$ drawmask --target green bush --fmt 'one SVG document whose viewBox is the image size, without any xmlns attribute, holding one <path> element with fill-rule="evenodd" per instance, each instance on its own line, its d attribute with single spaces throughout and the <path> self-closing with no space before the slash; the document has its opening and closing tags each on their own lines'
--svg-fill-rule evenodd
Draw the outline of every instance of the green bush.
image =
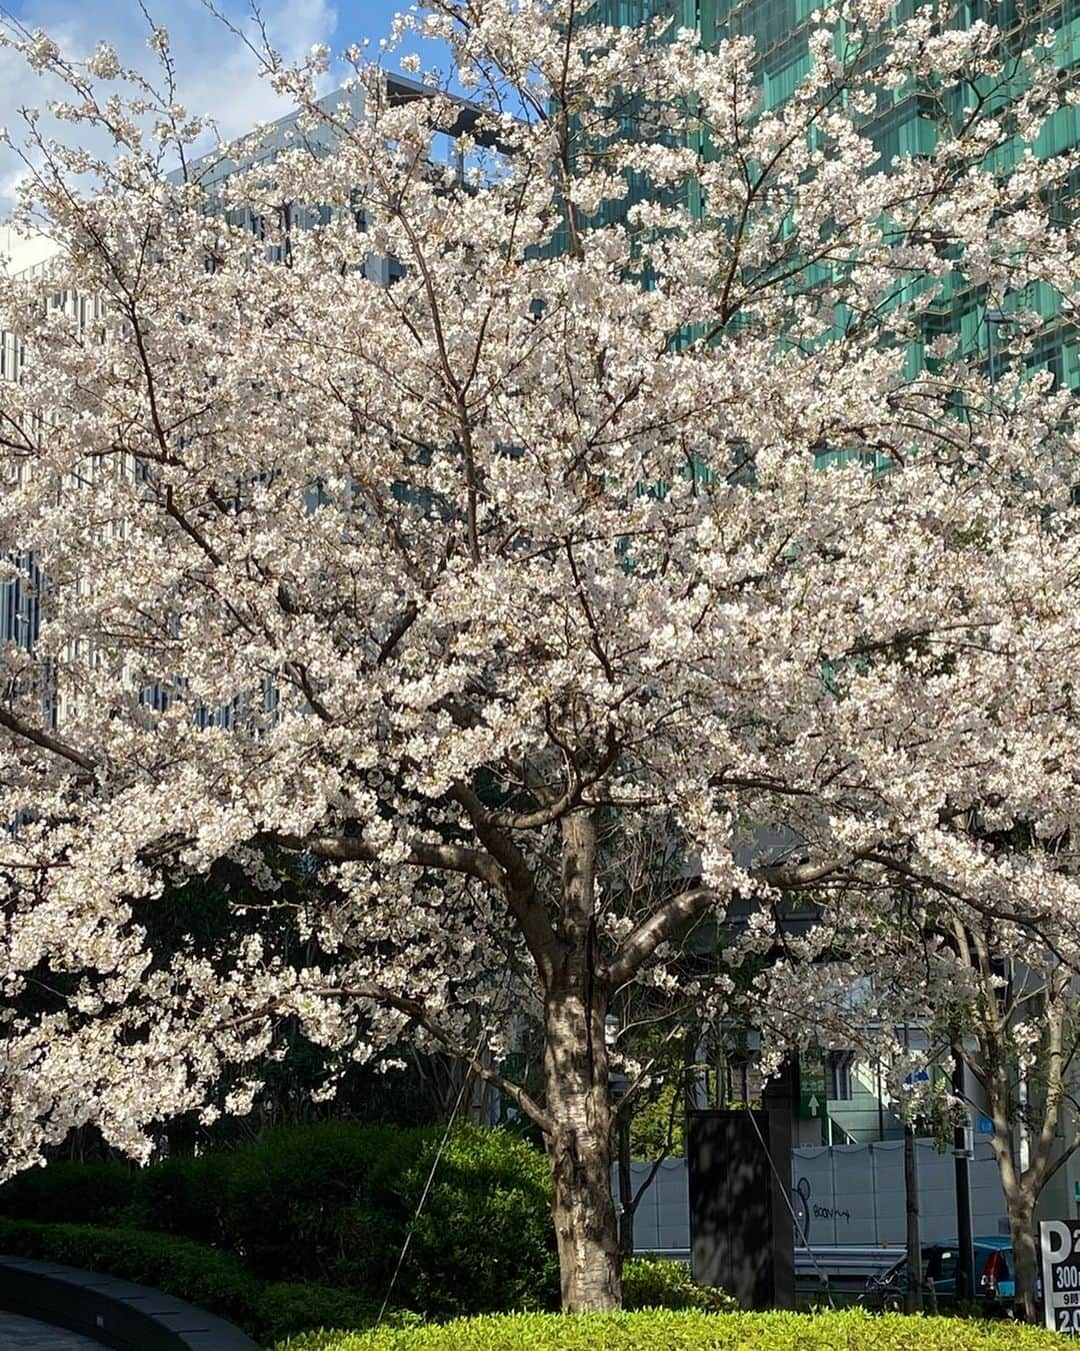
<svg viewBox="0 0 1080 1351">
<path fill-rule="evenodd" d="M 442 1136 L 432 1129 L 401 1130 L 339 1122 L 267 1131 L 256 1143 L 230 1154 L 222 1186 L 224 1239 L 263 1279 L 307 1279 L 362 1292 L 380 1302 L 386 1292 Z M 535 1149 L 501 1132 L 461 1127 L 450 1135 L 394 1290 L 395 1300 L 433 1316 L 555 1306 L 558 1296 L 557 1260 L 550 1215 L 547 1163 Z"/>
<path fill-rule="evenodd" d="M 23 1256 L 39 1258 L 115 1275 L 159 1288 L 250 1327 L 258 1299 L 258 1287 L 235 1256 L 187 1241 L 130 1229 L 40 1223 L 0 1219 L 0 1249 Z"/>
<path fill-rule="evenodd" d="M 696 1284 L 684 1263 L 662 1259 L 634 1258 L 624 1262 L 622 1282 L 623 1304 L 627 1310 L 658 1308 L 677 1310 L 695 1309 L 710 1312 L 734 1311 L 737 1307 L 736 1301 L 722 1290 Z"/>
<path fill-rule="evenodd" d="M 546 1159 L 533 1147 L 500 1131 L 469 1129 L 453 1132 L 446 1143 L 426 1204 L 413 1229 L 409 1252 L 395 1292 L 405 1306 L 424 1310 L 429 1317 L 522 1310 L 556 1309 L 559 1301 L 559 1274 L 554 1232 L 550 1216 L 550 1174 Z M 433 1135 L 416 1133 L 411 1141 L 402 1140 L 395 1154 L 382 1160 L 373 1178 L 373 1194 L 377 1203 L 396 1204 L 403 1216 L 413 1216 L 440 1142 Z"/>
<path fill-rule="evenodd" d="M 116 1222 L 133 1202 L 138 1184 L 136 1171 L 121 1165 L 100 1163 L 79 1163 L 57 1160 L 44 1167 L 31 1169 L 14 1177 L 0 1189 L 0 1211 L 11 1218 L 44 1220 L 55 1219 L 73 1223 L 110 1224 Z"/>
<path fill-rule="evenodd" d="M 356 1280 L 341 1281 L 342 1267 L 362 1269 L 374 1259 L 382 1267 L 371 1235 L 354 1225 L 347 1235 L 346 1215 L 363 1205 L 370 1192 L 369 1178 L 374 1164 L 392 1133 L 383 1127 L 364 1127 L 342 1121 L 318 1125 L 285 1127 L 269 1131 L 253 1143 L 228 1154 L 221 1190 L 227 1244 L 244 1256 L 255 1273 L 268 1279 L 329 1278 L 334 1283 L 357 1284 Z M 386 1234 L 383 1243 L 392 1245 L 393 1235 Z"/>
<path fill-rule="evenodd" d="M 258 1292 L 258 1308 L 250 1329 L 259 1340 L 267 1344 L 313 1326 L 328 1327 L 363 1327 L 375 1325 L 381 1305 L 348 1292 L 317 1285 L 289 1282 L 262 1283 Z M 422 1325 L 419 1316 L 397 1308 L 388 1308 L 384 1318 L 385 1325 L 393 1327 Z"/>
<path fill-rule="evenodd" d="M 385 1296 L 443 1133 L 435 1128 L 400 1129 L 341 1121 L 273 1129 L 239 1149 L 171 1158 L 136 1173 L 119 1165 L 81 1166 L 54 1163 L 0 1188 L 0 1211 L 8 1216 L 46 1221 L 94 1222 L 155 1231 L 223 1248 L 242 1259 L 249 1274 L 265 1281 L 310 1282 L 341 1288 L 378 1305 Z M 559 1287 L 547 1163 L 537 1149 L 505 1132 L 462 1127 L 451 1133 L 394 1289 L 394 1300 L 436 1316 L 557 1307 Z"/>
<path fill-rule="evenodd" d="M 901 1315 L 873 1316 L 858 1310 L 810 1315 L 787 1313 L 747 1314 L 708 1314 L 695 1311 L 650 1311 L 633 1313 L 577 1316 L 534 1314 L 488 1317 L 414 1328 L 387 1328 L 365 1333 L 311 1333 L 287 1342 L 288 1351 L 1059 1351 L 1060 1341 L 1055 1334 L 1040 1329 L 1001 1323 L 975 1323 L 955 1319 L 907 1318 Z"/>
<path fill-rule="evenodd" d="M 375 1322 L 379 1307 L 362 1297 L 317 1285 L 258 1281 L 234 1255 L 181 1239 L 134 1230 L 0 1219 L 0 1250 L 117 1276 L 165 1291 L 236 1323 L 260 1341 L 269 1342 L 315 1326 L 366 1326 Z M 390 1321 L 415 1320 L 415 1316 L 394 1313 Z"/>
<path fill-rule="evenodd" d="M 227 1244 L 226 1190 L 230 1154 L 212 1152 L 198 1157 L 182 1156 L 171 1157 L 142 1170 L 136 1175 L 133 1202 L 127 1216 L 128 1222 L 136 1227 L 161 1231 L 208 1244 Z"/>
</svg>

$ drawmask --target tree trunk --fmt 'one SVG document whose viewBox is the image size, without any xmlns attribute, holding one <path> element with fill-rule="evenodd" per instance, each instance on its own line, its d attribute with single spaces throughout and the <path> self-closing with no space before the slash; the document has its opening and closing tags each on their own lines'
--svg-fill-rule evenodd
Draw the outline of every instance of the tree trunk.
<svg viewBox="0 0 1080 1351">
<path fill-rule="evenodd" d="M 1017 1318 L 1027 1322 L 1035 1322 L 1037 1318 L 1036 1296 L 1037 1274 L 1037 1252 L 1034 1227 L 1034 1198 L 1028 1194 L 1028 1189 L 1021 1187 L 1011 1194 L 1005 1194 L 1013 1247 L 1015 1286 L 1014 1309 Z"/>
<path fill-rule="evenodd" d="M 611 1181 L 611 1114 L 608 1095 L 606 1054 L 603 1039 L 603 1016 L 589 1020 L 579 998 L 567 996 L 548 1000 L 546 1059 L 546 1106 L 553 1125 L 547 1143 L 553 1178 L 552 1212 L 558 1245 L 563 1309 L 569 1313 L 617 1309 L 621 1303 L 621 1259 Z M 589 1022 L 594 1023 L 591 1036 L 585 1031 Z"/>
<path fill-rule="evenodd" d="M 546 1142 L 553 1175 L 552 1212 L 558 1245 L 563 1309 L 569 1313 L 617 1309 L 621 1303 L 621 1259 L 615 1207 L 612 1194 L 612 1116 L 605 1030 L 607 992 L 596 980 L 597 959 L 593 894 L 595 823 L 590 813 L 578 813 L 564 818 L 561 939 L 559 959 L 549 981 L 545 1003 L 544 1075 L 547 1112 L 551 1123 Z"/>
</svg>

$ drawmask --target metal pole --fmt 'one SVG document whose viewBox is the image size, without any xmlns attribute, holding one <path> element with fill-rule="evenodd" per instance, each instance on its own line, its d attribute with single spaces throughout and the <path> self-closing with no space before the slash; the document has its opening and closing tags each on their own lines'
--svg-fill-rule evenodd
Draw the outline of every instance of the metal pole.
<svg viewBox="0 0 1080 1351">
<path fill-rule="evenodd" d="M 968 1125 L 960 1124 L 955 1128 L 954 1143 L 958 1254 L 956 1280 L 957 1302 L 974 1299 L 974 1265 L 969 1162 L 968 1157 Z M 965 1103 L 965 1115 L 968 1111 L 965 1089 L 965 1071 L 958 1038 L 953 1045 L 953 1090 Z"/>
<path fill-rule="evenodd" d="M 878 1135 L 879 1141 L 885 1141 L 885 1114 L 883 1097 L 884 1093 L 881 1062 L 878 1060 L 876 1068 L 876 1089 L 878 1124 Z"/>
<path fill-rule="evenodd" d="M 918 1168 L 914 1127 L 911 1123 L 904 1123 L 904 1164 L 907 1260 L 907 1283 L 904 1298 L 904 1313 L 909 1314 L 921 1313 L 923 1308 L 921 1242 L 919 1217 Z"/>
<path fill-rule="evenodd" d="M 907 1266 L 907 1279 L 904 1300 L 904 1312 L 909 1315 L 923 1311 L 923 1277 L 920 1224 L 919 1219 L 918 1170 L 914 1123 L 905 1119 L 904 1124 L 904 1166 Z M 903 1028 L 904 1051 L 910 1050 L 910 1025 L 905 1021 Z"/>
<path fill-rule="evenodd" d="M 988 374 L 991 391 L 991 397 L 996 383 L 996 364 L 994 346 L 994 326 L 1012 323 L 1012 316 L 1007 312 L 1000 309 L 987 309 L 985 313 L 985 321 L 987 332 Z"/>
<path fill-rule="evenodd" d="M 616 1128 L 618 1177 L 620 1210 L 619 1223 L 619 1245 L 623 1259 L 632 1257 L 634 1253 L 636 1210 L 633 1181 L 631 1145 L 631 1115 L 627 1110 L 618 1111 Z"/>
</svg>

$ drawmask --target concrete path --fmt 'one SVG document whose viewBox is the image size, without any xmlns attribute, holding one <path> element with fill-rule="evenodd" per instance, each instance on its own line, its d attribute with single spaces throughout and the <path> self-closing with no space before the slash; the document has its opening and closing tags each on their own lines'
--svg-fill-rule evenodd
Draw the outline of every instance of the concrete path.
<svg viewBox="0 0 1080 1351">
<path fill-rule="evenodd" d="M 0 1351 L 101 1351 L 101 1344 L 77 1334 L 49 1326 L 38 1321 L 12 1314 L 0 1312 Z"/>
</svg>

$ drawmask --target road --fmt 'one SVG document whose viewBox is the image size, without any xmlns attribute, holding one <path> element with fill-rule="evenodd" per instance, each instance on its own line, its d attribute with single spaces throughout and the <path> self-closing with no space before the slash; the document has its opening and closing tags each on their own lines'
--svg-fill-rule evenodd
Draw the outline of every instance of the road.
<svg viewBox="0 0 1080 1351">
<path fill-rule="evenodd" d="M 0 1312 L 0 1348 L 4 1351 L 102 1351 L 102 1344 L 80 1335 L 47 1325 L 31 1319 L 12 1314 Z"/>
</svg>

